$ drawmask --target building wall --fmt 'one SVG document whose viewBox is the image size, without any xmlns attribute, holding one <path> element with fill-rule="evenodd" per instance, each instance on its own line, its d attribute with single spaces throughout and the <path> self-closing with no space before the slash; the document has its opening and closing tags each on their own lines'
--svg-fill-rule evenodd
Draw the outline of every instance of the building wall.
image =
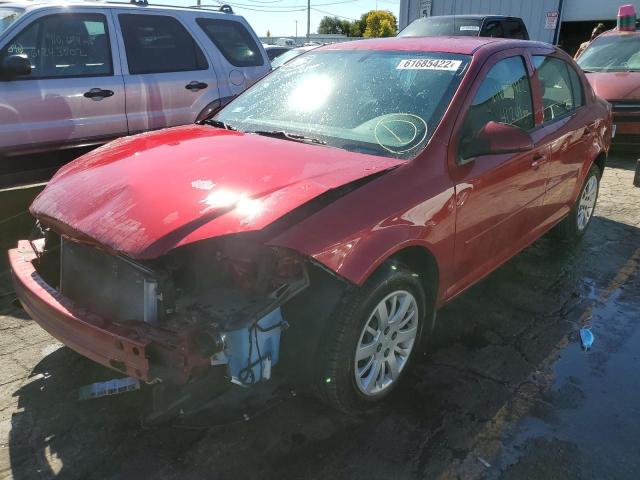
<svg viewBox="0 0 640 480">
<path fill-rule="evenodd" d="M 618 7 L 623 4 L 634 4 L 636 12 L 640 13 L 640 0 L 564 0 L 562 21 L 589 21 L 616 20 Z"/>
<path fill-rule="evenodd" d="M 405 27 L 409 23 L 430 10 L 430 15 L 473 14 L 501 14 L 521 17 L 525 22 L 531 39 L 552 43 L 554 36 L 554 29 L 545 29 L 546 12 L 559 11 L 560 0 L 401 0 L 399 18 L 400 29 Z M 640 14 L 640 0 L 564 0 L 560 22 L 615 20 L 619 4 L 633 3 Z"/>
</svg>

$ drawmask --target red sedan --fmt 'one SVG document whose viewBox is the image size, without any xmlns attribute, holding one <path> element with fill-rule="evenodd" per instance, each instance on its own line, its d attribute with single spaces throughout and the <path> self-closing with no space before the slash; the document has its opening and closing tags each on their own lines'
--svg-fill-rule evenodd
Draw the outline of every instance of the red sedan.
<svg viewBox="0 0 640 480">
<path fill-rule="evenodd" d="M 637 149 L 640 144 L 640 31 L 627 31 L 611 30 L 597 37 L 580 56 L 577 61 L 585 73 L 597 95 L 607 100 L 612 104 L 615 133 L 614 144 L 631 147 Z"/>
<path fill-rule="evenodd" d="M 62 168 L 30 208 L 45 233 L 42 240 L 23 241 L 9 253 L 18 295 L 25 309 L 42 327 L 73 349 L 99 363 L 141 380 L 186 383 L 215 368 L 235 384 L 250 385 L 289 370 L 314 386 L 319 396 L 344 411 L 357 411 L 391 393 L 432 327 L 436 310 L 553 228 L 565 240 L 578 241 L 591 222 L 611 137 L 611 107 L 594 95 L 585 77 L 570 57 L 548 44 L 488 38 L 429 38 L 372 39 L 318 48 L 290 62 L 265 77 L 205 123 L 143 134 L 115 141 Z"/>
</svg>

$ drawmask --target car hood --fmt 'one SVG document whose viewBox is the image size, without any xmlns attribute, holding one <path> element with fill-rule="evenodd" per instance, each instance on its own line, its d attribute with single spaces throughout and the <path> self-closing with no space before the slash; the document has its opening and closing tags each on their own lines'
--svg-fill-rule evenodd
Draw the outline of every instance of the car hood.
<svg viewBox="0 0 640 480">
<path fill-rule="evenodd" d="M 595 72 L 593 73 L 587 73 L 586 75 L 596 94 L 600 97 L 608 101 L 632 100 L 640 100 L 640 72 Z"/>
<path fill-rule="evenodd" d="M 32 204 L 31 213 L 43 223 L 68 236 L 102 245 L 111 250 L 141 259 L 157 257 L 175 247 L 207 238 L 261 229 L 310 200 L 328 191 L 401 164 L 401 160 L 349 152 L 335 148 L 308 144 L 219 129 L 207 126 L 190 125 L 119 139 L 91 152 L 62 168 Z"/>
</svg>

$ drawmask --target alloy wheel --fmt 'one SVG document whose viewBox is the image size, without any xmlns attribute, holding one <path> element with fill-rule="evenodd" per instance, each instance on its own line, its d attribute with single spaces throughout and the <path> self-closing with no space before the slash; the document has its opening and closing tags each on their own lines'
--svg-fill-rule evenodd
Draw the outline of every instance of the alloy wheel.
<svg viewBox="0 0 640 480">
<path fill-rule="evenodd" d="M 577 227 L 579 231 L 583 231 L 588 224 L 593 214 L 596 202 L 598 190 L 598 179 L 596 175 L 591 175 L 582 191 L 578 205 L 577 214 Z"/>
<path fill-rule="evenodd" d="M 361 393 L 367 396 L 376 396 L 390 387 L 398 378 L 406 365 L 415 343 L 418 331 L 419 314 L 416 299 L 409 291 L 399 290 L 389 294 L 377 304 L 369 316 L 360 335 L 356 349 L 354 370 L 356 385 Z"/>
</svg>

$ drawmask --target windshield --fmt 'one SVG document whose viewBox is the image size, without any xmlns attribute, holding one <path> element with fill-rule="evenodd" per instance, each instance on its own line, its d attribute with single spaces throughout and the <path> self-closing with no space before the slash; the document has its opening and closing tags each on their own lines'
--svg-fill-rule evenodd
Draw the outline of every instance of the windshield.
<svg viewBox="0 0 640 480">
<path fill-rule="evenodd" d="M 634 34 L 629 35 L 608 35 L 599 37 L 589 44 L 588 48 L 578 58 L 577 62 L 582 69 L 586 71 L 602 72 L 603 71 L 640 71 L 640 35 Z"/>
<path fill-rule="evenodd" d="M 23 13 L 23 9 L 13 8 L 0 8 L 0 34 L 2 34 L 9 26 L 11 24 Z"/>
<path fill-rule="evenodd" d="M 271 62 L 272 68 L 277 68 L 288 61 L 296 57 L 309 50 L 308 48 L 297 48 L 286 51 L 282 54 L 278 56 Z"/>
<path fill-rule="evenodd" d="M 401 37 L 410 36 L 478 36 L 480 31 L 482 20 L 478 19 L 459 17 L 436 17 L 430 17 L 418 19 L 410 24 L 397 35 Z"/>
<path fill-rule="evenodd" d="M 247 131 L 285 132 L 289 135 L 303 136 L 345 150 L 411 159 L 427 142 L 438 124 L 458 85 L 470 57 L 463 55 L 421 52 L 366 51 L 359 50 L 347 51 L 328 50 L 310 52 L 285 64 L 247 90 L 218 114 L 214 119 L 232 128 Z"/>
</svg>

